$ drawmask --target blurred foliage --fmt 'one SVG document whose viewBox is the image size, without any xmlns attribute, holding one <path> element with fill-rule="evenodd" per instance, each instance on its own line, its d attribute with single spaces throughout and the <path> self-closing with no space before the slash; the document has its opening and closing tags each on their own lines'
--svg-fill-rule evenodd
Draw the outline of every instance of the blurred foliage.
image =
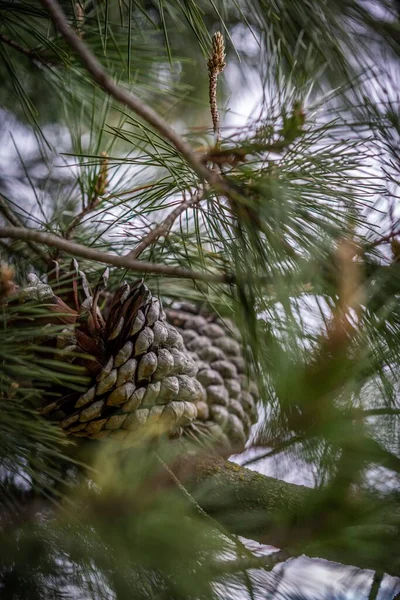
<svg viewBox="0 0 400 600">
<path fill-rule="evenodd" d="M 397 571 L 383 577 L 389 552 L 398 553 L 398 538 L 400 329 L 399 90 L 400 20 L 398 2 L 386 0 L 273 0 L 64 0 L 60 3 L 75 30 L 116 81 L 158 111 L 221 172 L 233 193 L 228 199 L 205 187 L 172 144 L 95 86 L 77 58 L 55 30 L 39 0 L 0 0 L 0 211 L 4 224 L 23 224 L 109 253 L 126 254 L 191 193 L 202 193 L 199 202 L 183 211 L 166 235 L 154 240 L 141 255 L 144 260 L 232 276 L 233 286 L 147 276 L 147 284 L 167 302 L 190 300 L 231 318 L 240 329 L 262 391 L 262 415 L 245 454 L 234 459 L 266 473 L 317 488 L 309 503 L 267 515 L 273 531 L 285 530 L 294 554 L 341 557 L 351 565 L 353 556 L 383 567 L 372 576 L 354 568 L 294 558 L 274 567 L 254 562 L 258 552 L 238 537 L 266 518 L 261 508 L 255 517 L 246 506 L 229 514 L 233 490 L 217 488 L 219 514 L 227 529 L 200 509 L 200 499 L 214 497 L 208 486 L 190 489 L 172 480 L 167 466 L 157 457 L 167 450 L 139 437 L 130 447 L 92 443 L 76 446 L 34 410 L 53 386 L 74 391 L 86 384 L 81 372 L 55 355 L 52 341 L 60 326 L 47 325 L 49 306 L 10 303 L 2 290 L 0 309 L 0 526 L 0 592 L 2 598 L 155 598 L 172 600 L 218 598 L 349 598 L 393 598 L 400 591 Z M 13 266 L 15 283 L 25 286 L 27 273 L 34 271 L 46 281 L 49 260 L 70 261 L 57 251 L 0 238 L 0 259 Z M 217 149 L 213 146 L 208 98 L 207 62 L 213 34 L 219 29 L 226 38 L 227 67 L 217 84 L 223 138 Z M 91 280 L 96 282 L 104 266 L 81 261 Z M 110 274 L 111 289 L 134 274 L 115 269 Z M 108 155 L 106 187 L 96 196 L 104 155 Z"/>
</svg>

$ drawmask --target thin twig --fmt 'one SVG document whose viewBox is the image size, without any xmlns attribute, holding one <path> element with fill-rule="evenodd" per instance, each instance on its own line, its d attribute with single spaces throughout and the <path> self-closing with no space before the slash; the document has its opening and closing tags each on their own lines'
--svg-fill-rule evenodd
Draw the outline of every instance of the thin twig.
<svg viewBox="0 0 400 600">
<path fill-rule="evenodd" d="M 13 226 L 18 227 L 24 227 L 24 224 L 10 208 L 6 199 L 1 195 L 0 196 L 0 210 L 4 216 Z"/>
<path fill-rule="evenodd" d="M 283 441 L 276 445 L 269 451 L 251 458 L 245 461 L 242 466 L 247 466 L 251 464 L 255 463 L 266 458 L 268 458 L 280 453 L 289 447 L 295 444 L 299 443 L 304 440 L 304 435 L 298 435 L 291 438 L 287 440 Z M 254 448 L 258 447 L 255 444 L 253 447 Z"/>
<path fill-rule="evenodd" d="M 3 43 L 16 50 L 28 58 L 33 62 L 39 63 L 45 66 L 50 66 L 48 62 L 38 54 L 38 53 L 31 49 L 27 49 L 22 46 L 17 42 L 13 40 L 8 38 L 2 34 L 0 34 L 0 39 Z"/>
<path fill-rule="evenodd" d="M 204 518 L 214 523 L 214 519 L 200 506 L 196 500 L 190 493 L 175 474 L 172 470 L 162 458 L 156 453 L 157 460 L 168 473 L 171 478 L 175 484 L 182 493 L 186 498 Z M 219 530 L 225 534 L 225 529 L 216 521 L 215 524 Z M 232 534 L 228 534 L 229 536 Z"/>
<path fill-rule="evenodd" d="M 116 100 L 131 109 L 148 123 L 164 137 L 169 140 L 191 165 L 200 178 L 204 179 L 223 192 L 229 192 L 230 188 L 217 173 L 207 168 L 202 161 L 202 156 L 197 152 L 161 117 L 150 107 L 145 104 L 133 93 L 127 91 L 112 80 L 95 56 L 71 27 L 57 0 L 41 0 L 42 4 L 47 10 L 53 23 L 72 49 L 76 52 L 85 68 L 89 72 L 96 83 Z"/>
<path fill-rule="evenodd" d="M 24 224 L 15 213 L 11 210 L 7 201 L 1 194 L 0 197 L 0 211 L 7 220 L 14 226 L 20 228 L 26 229 Z M 49 257 L 45 254 L 41 248 L 31 241 L 27 241 L 28 246 L 32 249 L 34 253 L 40 257 L 46 264 L 50 261 Z"/>
<path fill-rule="evenodd" d="M 216 144 L 218 144 L 220 137 L 220 121 L 217 100 L 217 81 L 218 75 L 222 72 L 226 65 L 225 62 L 225 53 L 224 38 L 220 31 L 213 36 L 213 48 L 211 56 L 207 64 L 209 72 L 209 95 L 210 107 Z"/>
<path fill-rule="evenodd" d="M 98 262 L 128 269 L 143 273 L 164 275 L 164 276 L 190 279 L 215 283 L 233 284 L 234 280 L 233 277 L 226 274 L 204 273 L 184 268 L 170 266 L 162 264 L 155 264 L 150 262 L 137 260 L 123 256 L 114 255 L 91 248 L 60 238 L 55 235 L 32 229 L 16 227 L 0 227 L 0 238 L 11 238 L 42 243 L 48 246 L 57 248 L 67 253 Z"/>
<path fill-rule="evenodd" d="M 389 233 L 366 245 L 366 249 L 370 249 L 375 248 L 381 245 L 389 243 L 396 237 L 400 235 L 400 228 L 393 230 Z"/>
<path fill-rule="evenodd" d="M 198 192 L 187 199 L 185 198 L 174 210 L 169 213 L 165 220 L 160 223 L 146 234 L 135 248 L 129 252 L 126 256 L 134 259 L 138 258 L 147 247 L 157 241 L 158 238 L 162 236 L 166 236 L 177 218 L 188 208 L 200 202 L 204 197 L 204 192 Z"/>
<path fill-rule="evenodd" d="M 96 203 L 89 202 L 81 211 L 81 212 L 74 217 L 71 222 L 68 226 L 64 233 L 64 238 L 68 240 L 72 235 L 77 226 L 79 225 L 83 218 L 91 212 L 97 208 Z"/>
</svg>

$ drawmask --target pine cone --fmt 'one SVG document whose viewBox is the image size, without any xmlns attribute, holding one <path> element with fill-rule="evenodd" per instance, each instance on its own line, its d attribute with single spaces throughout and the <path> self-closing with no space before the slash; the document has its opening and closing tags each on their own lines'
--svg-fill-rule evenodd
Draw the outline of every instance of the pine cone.
<svg viewBox="0 0 400 600">
<path fill-rule="evenodd" d="M 256 385 L 249 376 L 248 368 L 242 354 L 239 332 L 231 322 L 222 320 L 211 314 L 206 316 L 193 314 L 197 308 L 183 305 L 179 310 L 167 309 L 167 318 L 178 330 L 181 334 L 189 355 L 197 366 L 197 379 L 205 389 L 206 399 L 194 400 L 197 410 L 197 418 L 191 429 L 200 431 L 204 437 L 219 439 L 227 446 L 238 451 L 243 449 L 249 436 L 251 425 L 257 421 L 257 408 L 258 390 Z"/>
<path fill-rule="evenodd" d="M 105 282 L 97 288 L 92 296 L 85 277 L 75 265 L 80 281 L 74 280 L 74 293 L 64 299 L 54 296 L 53 307 L 68 306 L 75 301 L 75 311 L 70 307 L 70 313 L 75 315 L 76 323 L 63 331 L 57 342 L 58 347 L 71 356 L 71 350 L 89 354 L 96 359 L 80 361 L 93 376 L 88 391 L 81 395 L 71 394 L 48 404 L 39 410 L 49 418 L 58 420 L 66 433 L 75 436 L 96 439 L 113 438 L 122 439 L 130 432 L 149 423 L 157 433 L 166 433 L 171 437 L 186 435 L 196 439 L 199 443 L 223 446 L 225 451 L 239 451 L 243 448 L 248 438 L 251 425 L 257 418 L 256 404 L 257 388 L 247 375 L 238 335 L 232 332 L 232 324 L 222 322 L 213 315 L 204 316 L 192 313 L 197 308 L 181 305 L 178 310 L 169 308 L 165 314 L 159 300 L 153 297 L 142 281 L 122 285 L 111 299 L 110 306 L 104 318 L 96 305 Z M 48 302 L 50 286 L 46 286 Z"/>
</svg>

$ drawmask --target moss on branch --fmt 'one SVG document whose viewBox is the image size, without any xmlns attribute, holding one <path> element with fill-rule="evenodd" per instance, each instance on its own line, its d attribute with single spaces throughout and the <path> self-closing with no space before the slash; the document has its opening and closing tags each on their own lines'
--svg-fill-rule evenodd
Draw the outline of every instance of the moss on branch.
<svg viewBox="0 0 400 600">
<path fill-rule="evenodd" d="M 215 456 L 178 461 L 172 469 L 204 511 L 231 533 L 252 539 L 264 544 L 273 545 L 293 555 L 305 554 L 309 556 L 352 565 L 364 569 L 382 570 L 393 575 L 398 574 L 400 567 L 400 512 L 394 499 L 390 509 L 388 500 L 381 502 L 377 499 L 355 496 L 349 500 L 335 498 L 329 488 L 318 490 L 286 482 L 260 474 Z"/>
</svg>

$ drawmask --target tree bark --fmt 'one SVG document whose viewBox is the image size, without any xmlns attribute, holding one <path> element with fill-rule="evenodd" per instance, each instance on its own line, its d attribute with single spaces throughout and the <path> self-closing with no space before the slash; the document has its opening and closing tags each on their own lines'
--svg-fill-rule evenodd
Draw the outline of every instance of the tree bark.
<svg viewBox="0 0 400 600">
<path fill-rule="evenodd" d="M 350 499 L 336 499 L 328 490 L 318 490 L 285 482 L 260 474 L 218 457 L 198 457 L 191 460 L 182 460 L 172 466 L 173 471 L 202 509 L 230 533 L 252 539 L 264 544 L 276 546 L 293 556 L 304 554 L 308 556 L 351 565 L 364 569 L 380 570 L 395 576 L 400 572 L 400 509 L 395 503 L 355 496 Z"/>
</svg>

